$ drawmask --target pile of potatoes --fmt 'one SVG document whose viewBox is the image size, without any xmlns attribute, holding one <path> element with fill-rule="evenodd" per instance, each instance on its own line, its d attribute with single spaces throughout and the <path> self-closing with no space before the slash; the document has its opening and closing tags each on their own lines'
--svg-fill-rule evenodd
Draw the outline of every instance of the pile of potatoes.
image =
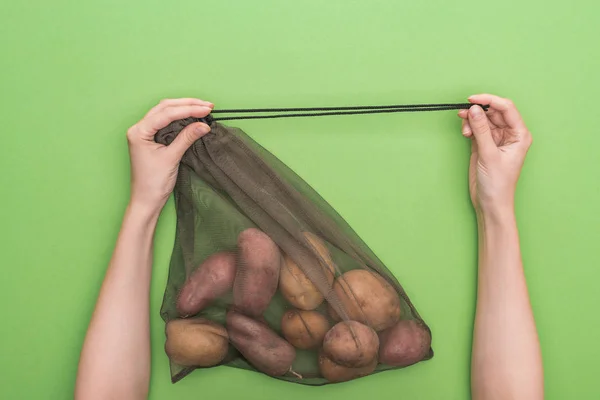
<svg viewBox="0 0 600 400">
<path fill-rule="evenodd" d="M 381 276 L 366 269 L 353 269 L 336 277 L 335 267 L 328 249 L 317 236 L 306 232 L 305 237 L 324 262 L 323 268 L 329 286 L 348 317 L 342 320 L 331 305 L 325 304 L 324 296 L 291 258 L 284 254 L 268 235 L 258 229 L 250 228 L 240 233 L 237 243 L 237 252 L 220 252 L 208 257 L 188 278 L 180 290 L 177 300 L 177 312 L 181 318 L 167 322 L 165 351 L 173 363 L 186 367 L 208 367 L 220 364 L 227 357 L 230 343 L 259 371 L 272 376 L 294 375 L 302 378 L 292 367 L 296 356 L 296 349 L 313 350 L 318 354 L 319 375 L 331 382 L 342 382 L 371 374 L 380 363 L 392 366 L 407 366 L 422 360 L 429 352 L 431 340 L 429 330 L 420 322 L 410 319 L 402 319 L 401 301 L 395 289 Z M 281 320 L 281 336 L 268 325 L 263 316 L 277 290 L 290 305 Z M 194 316 L 232 290 L 232 304 L 226 315 L 225 326 L 206 319 Z"/>
</svg>

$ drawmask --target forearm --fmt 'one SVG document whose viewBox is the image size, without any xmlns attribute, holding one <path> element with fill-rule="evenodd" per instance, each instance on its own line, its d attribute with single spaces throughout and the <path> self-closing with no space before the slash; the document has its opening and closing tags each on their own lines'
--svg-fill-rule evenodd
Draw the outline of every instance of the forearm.
<svg viewBox="0 0 600 400">
<path fill-rule="evenodd" d="M 75 393 L 77 399 L 101 399 L 118 398 L 139 399 L 147 397 L 150 373 L 149 302 L 153 238 L 159 212 L 130 205 L 126 211 L 113 256 L 106 274 L 82 350 Z"/>
<path fill-rule="evenodd" d="M 517 227 L 513 210 L 507 210 L 503 214 L 494 216 L 483 214 L 478 215 L 479 233 L 479 270 L 477 304 L 472 361 L 472 392 L 474 399 L 521 399 L 534 400 L 543 398 L 543 379 L 540 348 L 525 279 L 521 257 Z"/>
</svg>

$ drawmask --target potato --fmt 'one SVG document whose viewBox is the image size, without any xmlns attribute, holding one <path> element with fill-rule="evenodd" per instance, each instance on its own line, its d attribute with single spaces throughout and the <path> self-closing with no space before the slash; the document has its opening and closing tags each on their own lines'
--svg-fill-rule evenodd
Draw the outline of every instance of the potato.
<svg viewBox="0 0 600 400">
<path fill-rule="evenodd" d="M 184 317 L 196 314 L 209 305 L 216 299 L 225 294 L 232 288 L 235 275 L 235 254 L 228 252 L 220 252 L 209 256 L 187 279 L 180 291 L 177 300 L 177 309 L 179 314 Z"/>
<path fill-rule="evenodd" d="M 224 327 L 212 321 L 202 318 L 193 318 L 195 319 L 172 320 L 167 323 L 166 328 L 166 336 L 165 351 L 169 358 L 172 362 L 181 366 L 185 366 L 208 367 L 217 365 L 224 359 L 228 351 L 228 334 Z"/>
<path fill-rule="evenodd" d="M 285 339 L 298 349 L 312 349 L 318 347 L 322 344 L 325 335 L 330 327 L 328 320 L 321 314 L 315 311 L 293 310 L 289 310 L 282 316 L 281 327 Z"/>
<path fill-rule="evenodd" d="M 264 232 L 254 228 L 249 228 L 240 233 L 238 240 L 238 263 L 233 290 L 233 305 L 240 311 L 250 316 L 261 316 L 268 306 L 277 289 L 282 256 L 278 247 Z"/>
<path fill-rule="evenodd" d="M 270 376 L 281 376 L 289 372 L 296 356 L 295 350 L 290 344 L 280 337 L 266 325 L 240 313 L 235 311 L 228 311 L 226 318 L 226 324 L 229 335 L 230 341 L 251 364 L 258 370 Z"/>
<path fill-rule="evenodd" d="M 323 259 L 327 264 L 330 264 L 330 268 L 333 273 L 334 269 L 331 266 L 333 263 L 331 256 L 328 249 L 322 240 L 316 235 L 310 232 L 304 232 L 303 234 L 312 246 L 313 250 L 315 250 Z"/>
<path fill-rule="evenodd" d="M 319 355 L 318 362 L 320 372 L 322 376 L 330 382 L 334 383 L 339 382 L 344 382 L 371 374 L 375 370 L 378 363 L 375 357 L 368 365 L 357 368 L 351 368 L 340 365 L 334 362 L 321 352 Z"/>
<path fill-rule="evenodd" d="M 347 272 L 337 278 L 333 286 L 333 290 L 346 310 L 350 319 L 365 323 L 378 332 L 392 326 L 399 321 L 401 314 L 401 306 L 399 296 L 393 287 L 379 275 L 368 270 L 356 269 Z M 341 319 L 330 305 L 329 310 L 332 317 L 336 320 Z"/>
<path fill-rule="evenodd" d="M 300 268 L 288 255 L 284 255 L 280 276 L 280 289 L 283 296 L 291 305 L 302 310 L 314 310 L 323 302 L 324 296 L 304 273 Z M 335 267 L 327 248 L 317 236 L 305 231 L 304 235 L 316 251 L 327 265 L 326 273 L 328 277 L 329 286 L 333 283 L 335 271 Z M 325 269 L 321 264 L 317 264 L 316 267 Z"/>
<path fill-rule="evenodd" d="M 383 364 L 394 366 L 407 366 L 423 360 L 430 350 L 431 342 L 431 336 L 429 331 L 422 323 L 412 320 L 404 320 L 380 333 L 380 340 L 379 361 Z"/>
<path fill-rule="evenodd" d="M 377 358 L 379 343 L 379 339 L 376 332 L 371 328 L 365 325 L 355 321 L 343 321 L 338 323 L 328 331 L 324 338 L 322 350 L 325 356 L 326 356 L 336 363 L 343 366 L 353 368 L 363 367 L 371 364 L 374 358 Z"/>
</svg>

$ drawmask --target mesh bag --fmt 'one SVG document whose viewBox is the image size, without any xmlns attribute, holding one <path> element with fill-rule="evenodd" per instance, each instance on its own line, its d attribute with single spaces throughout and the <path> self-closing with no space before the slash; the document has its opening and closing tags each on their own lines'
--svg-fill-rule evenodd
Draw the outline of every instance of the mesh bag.
<svg viewBox="0 0 600 400">
<path fill-rule="evenodd" d="M 177 217 L 176 237 L 161 312 L 167 328 L 165 350 L 170 360 L 172 381 L 177 382 L 195 369 L 223 365 L 257 371 L 282 380 L 310 385 L 319 385 L 350 380 L 381 371 L 404 367 L 432 357 L 431 333 L 395 277 L 333 208 L 293 171 L 240 130 L 210 120 L 211 132 L 193 144 L 183 157 L 174 193 Z M 158 132 L 155 141 L 168 145 L 185 126 L 201 119 L 187 118 L 172 123 Z"/>
</svg>

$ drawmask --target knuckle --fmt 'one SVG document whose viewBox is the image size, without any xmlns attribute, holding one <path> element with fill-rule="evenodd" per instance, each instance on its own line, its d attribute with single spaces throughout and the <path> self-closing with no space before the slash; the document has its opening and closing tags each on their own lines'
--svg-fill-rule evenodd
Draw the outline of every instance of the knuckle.
<svg viewBox="0 0 600 400">
<path fill-rule="evenodd" d="M 131 141 L 136 137 L 137 133 L 137 126 L 135 125 L 128 129 L 126 133 L 126 137 L 128 141 Z"/>
<path fill-rule="evenodd" d="M 508 109 L 511 109 L 515 107 L 515 106 L 514 102 L 510 99 L 506 98 L 508 99 L 504 99 L 503 104 L 504 102 L 504 106 Z"/>
<path fill-rule="evenodd" d="M 189 131 L 185 131 L 187 132 L 184 132 L 183 139 L 184 144 L 189 147 L 190 146 L 194 143 L 194 139 Z"/>
<path fill-rule="evenodd" d="M 487 124 L 487 116 L 484 114 L 482 113 L 477 115 L 473 117 L 474 122 L 480 125 L 485 124 Z"/>
<path fill-rule="evenodd" d="M 177 110 L 175 108 L 171 107 L 167 107 L 164 111 L 166 116 L 169 120 L 171 120 L 175 119 Z"/>
<path fill-rule="evenodd" d="M 489 126 L 485 117 L 477 117 L 477 118 L 473 120 L 470 124 L 474 130 L 481 132 L 481 131 L 485 131 L 489 130 Z"/>
</svg>

